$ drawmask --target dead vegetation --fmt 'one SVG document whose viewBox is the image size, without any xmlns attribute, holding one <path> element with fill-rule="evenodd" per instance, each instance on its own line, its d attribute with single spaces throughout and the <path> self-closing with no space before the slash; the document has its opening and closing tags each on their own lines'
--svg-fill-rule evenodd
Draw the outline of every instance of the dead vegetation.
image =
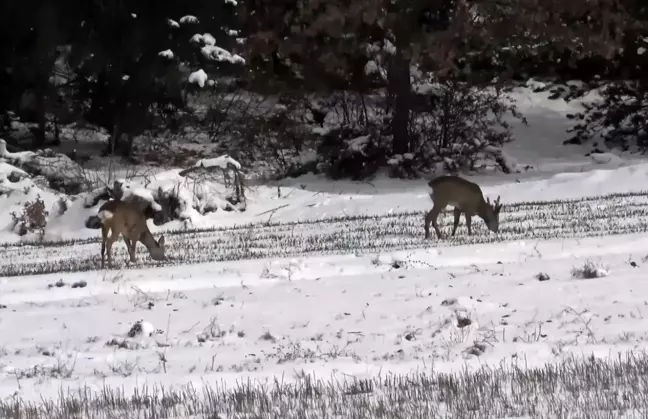
<svg viewBox="0 0 648 419">
<path fill-rule="evenodd" d="M 122 388 L 105 388 L 95 391 L 87 386 L 76 391 L 62 392 L 59 402 L 44 399 L 31 403 L 16 397 L 0 400 L 0 417 L 8 419 L 65 419 L 79 417 L 90 419 L 127 418 L 187 418 L 191 417 L 266 418 L 280 417 L 287 419 L 328 417 L 327 412 L 334 411 L 341 417 L 384 419 L 402 418 L 463 417 L 470 411 L 470 418 L 525 417 L 534 412 L 544 417 L 586 417 L 595 419 L 614 417 L 633 417 L 634 413 L 648 409 L 648 404 L 641 389 L 648 387 L 648 377 L 644 372 L 648 366 L 648 356 L 642 352 L 634 352 L 607 359 L 569 357 L 559 363 L 537 368 L 522 368 L 515 363 L 450 374 L 440 373 L 419 373 L 408 375 L 383 375 L 374 379 L 355 379 L 351 377 L 337 376 L 330 381 L 320 380 L 301 371 L 291 380 L 276 380 L 268 385 L 258 387 L 253 381 L 243 381 L 231 388 L 209 387 L 200 390 L 191 386 L 174 388 L 144 387 L 136 389 L 134 394 L 126 394 Z M 113 368 L 123 376 L 128 376 L 138 369 L 137 363 L 120 363 Z"/>
<path fill-rule="evenodd" d="M 41 239 L 43 238 L 47 224 L 47 217 L 49 216 L 49 212 L 45 209 L 45 204 L 39 194 L 34 200 L 25 202 L 23 205 L 22 211 L 19 215 L 15 211 L 10 213 L 11 216 L 14 223 L 13 230 L 22 236 L 28 233 L 36 232 Z"/>
</svg>

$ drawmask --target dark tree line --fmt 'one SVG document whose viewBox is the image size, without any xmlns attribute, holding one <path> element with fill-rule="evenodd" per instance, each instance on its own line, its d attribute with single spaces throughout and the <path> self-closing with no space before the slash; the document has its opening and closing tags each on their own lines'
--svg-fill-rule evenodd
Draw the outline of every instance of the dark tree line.
<svg viewBox="0 0 648 419">
<path fill-rule="evenodd" d="M 200 68 L 223 67 L 200 53 L 202 42 L 191 42 L 192 35 L 207 33 L 213 36 L 216 44 L 228 49 L 235 43 L 227 31 L 237 26 L 236 7 L 231 3 L 212 1 L 131 2 L 118 0 L 63 1 L 33 0 L 21 1 L 11 0 L 4 5 L 0 20 L 0 112 L 7 130 L 14 114 L 24 121 L 37 122 L 38 126 L 32 133 L 32 148 L 45 146 L 48 118 L 69 122 L 81 118 L 88 123 L 105 128 L 112 134 L 107 152 L 129 154 L 133 137 L 155 126 L 155 117 L 167 115 L 184 106 L 183 91 L 187 89 L 187 78 L 191 71 Z M 180 23 L 182 16 L 197 17 Z M 171 51 L 173 55 L 161 55 L 161 51 Z"/>
<path fill-rule="evenodd" d="M 170 1 L 78 0 L 8 0 L 0 17 L 0 116 L 6 137 L 15 118 L 35 123 L 28 147 L 42 148 L 50 137 L 56 140 L 56 126 L 80 121 L 107 129 L 111 138 L 104 152 L 130 155 L 135 136 L 160 129 L 180 129 L 186 121 L 180 117 L 189 110 L 187 95 L 200 89 L 189 75 L 201 68 L 212 80 L 235 79 L 234 88 L 283 96 L 296 109 L 307 110 L 309 123 L 323 126 L 334 109 L 337 115 L 334 128 L 321 132 L 317 142 L 324 169 L 337 176 L 364 176 L 385 165 L 391 165 L 399 176 L 415 175 L 421 165 L 440 162 L 452 168 L 471 167 L 476 152 L 491 152 L 510 139 L 504 114 L 522 117 L 504 100 L 510 87 L 531 77 L 545 79 L 557 98 L 576 99 L 595 88 L 604 88 L 605 102 L 572 117 L 580 120 L 573 141 L 582 141 L 603 126 L 612 145 L 623 135 L 623 147 L 629 148 L 628 135 L 647 145 L 646 100 L 648 45 L 648 8 L 641 0 L 406 0 L 227 0 Z M 288 126 L 291 115 L 267 122 L 263 132 Z M 245 57 L 245 65 L 227 58 L 228 51 Z M 562 83 L 575 79 L 585 82 L 577 86 Z M 20 139 L 10 138 L 10 144 L 19 145 Z M 300 137 L 302 132 L 282 135 Z M 301 100 L 316 95 L 318 100 Z"/>
</svg>

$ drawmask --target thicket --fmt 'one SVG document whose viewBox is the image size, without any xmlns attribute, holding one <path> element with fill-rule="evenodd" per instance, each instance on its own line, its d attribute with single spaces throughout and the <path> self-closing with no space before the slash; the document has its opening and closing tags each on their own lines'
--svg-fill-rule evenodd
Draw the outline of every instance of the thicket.
<svg viewBox="0 0 648 419">
<path fill-rule="evenodd" d="M 592 89 L 603 90 L 603 102 L 589 105 L 577 119 L 572 142 L 584 142 L 604 130 L 604 142 L 627 149 L 646 150 L 646 90 L 647 8 L 638 0 L 600 0 L 594 7 L 589 1 L 477 0 L 410 1 L 362 0 L 349 3 L 337 0 L 299 1 L 241 0 L 152 3 L 148 2 L 9 0 L 0 17 L 0 133 L 10 151 L 48 147 L 68 140 L 83 130 L 96 129 L 103 140 L 89 154 L 117 154 L 136 161 L 155 160 L 179 165 L 199 156 L 178 144 L 210 143 L 245 163 L 269 159 L 282 175 L 294 175 L 313 170 L 334 177 L 364 178 L 385 167 L 393 177 L 415 177 L 428 170 L 476 169 L 494 163 L 506 172 L 512 170 L 498 149 L 512 139 L 508 125 L 514 119 L 522 119 L 509 95 L 511 89 L 530 78 L 543 79 L 555 98 L 577 99 Z M 582 83 L 562 84 L 576 78 Z"/>
</svg>

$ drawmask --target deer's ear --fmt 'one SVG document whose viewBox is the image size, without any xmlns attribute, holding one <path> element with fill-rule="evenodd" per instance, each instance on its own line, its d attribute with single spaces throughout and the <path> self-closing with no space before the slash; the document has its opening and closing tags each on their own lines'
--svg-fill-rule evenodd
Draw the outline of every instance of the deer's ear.
<svg viewBox="0 0 648 419">
<path fill-rule="evenodd" d="M 158 243 L 158 244 L 160 247 L 164 247 L 165 241 L 164 235 L 162 235 L 159 240 Z"/>
</svg>

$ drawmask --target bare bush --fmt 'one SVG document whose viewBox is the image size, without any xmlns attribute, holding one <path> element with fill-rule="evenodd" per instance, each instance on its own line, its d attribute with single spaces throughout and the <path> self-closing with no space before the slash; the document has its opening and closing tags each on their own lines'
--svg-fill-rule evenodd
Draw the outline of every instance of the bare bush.
<svg viewBox="0 0 648 419">
<path fill-rule="evenodd" d="M 495 150 L 513 139 L 510 130 L 510 125 L 504 118 L 510 115 L 526 124 L 526 119 L 519 113 L 507 90 L 498 86 L 484 88 L 455 80 L 436 81 L 432 80 L 422 80 L 410 124 L 412 143 L 412 158 L 417 164 L 429 167 L 434 164 L 440 164 L 446 170 L 450 171 L 479 169 L 480 161 L 491 156 Z"/>
<path fill-rule="evenodd" d="M 386 113 L 382 106 L 384 99 L 381 95 L 370 96 L 361 93 L 345 92 L 339 92 L 322 102 L 320 106 L 326 115 L 327 128 L 322 132 L 321 141 L 317 150 L 318 159 L 317 170 L 323 172 L 333 179 L 346 178 L 357 180 L 369 177 L 386 165 L 391 153 L 391 140 Z"/>
</svg>

